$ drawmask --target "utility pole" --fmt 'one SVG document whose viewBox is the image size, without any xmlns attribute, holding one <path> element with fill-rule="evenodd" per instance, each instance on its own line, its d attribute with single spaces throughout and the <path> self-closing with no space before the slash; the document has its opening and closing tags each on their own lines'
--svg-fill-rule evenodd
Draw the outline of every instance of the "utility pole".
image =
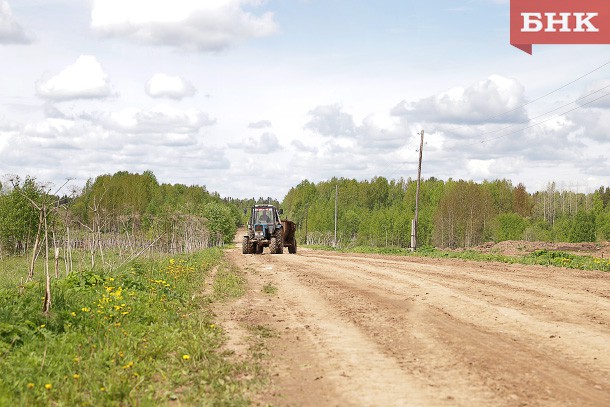
<svg viewBox="0 0 610 407">
<path fill-rule="evenodd" d="M 307 240 L 308 232 L 308 204 L 306 204 L 305 211 L 306 209 L 305 220 L 305 243 L 307 246 L 308 242 L 308 238 Z"/>
<path fill-rule="evenodd" d="M 415 216 L 412 222 L 411 241 L 411 251 L 415 251 L 417 247 L 417 231 L 419 208 L 419 198 L 421 178 L 421 171 L 423 154 L 424 136 L 424 130 L 421 131 L 421 136 L 419 152 L 418 176 L 417 180 L 416 197 Z"/>
<path fill-rule="evenodd" d="M 335 207 L 334 226 L 334 247 L 338 246 L 337 245 L 337 222 L 338 202 L 338 185 L 336 185 L 335 196 Z"/>
</svg>

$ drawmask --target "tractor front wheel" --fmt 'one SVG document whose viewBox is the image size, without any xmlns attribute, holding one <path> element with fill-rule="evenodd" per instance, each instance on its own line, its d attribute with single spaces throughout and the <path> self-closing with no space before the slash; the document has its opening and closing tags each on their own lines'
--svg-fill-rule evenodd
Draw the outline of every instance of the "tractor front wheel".
<svg viewBox="0 0 610 407">
<path fill-rule="evenodd" d="M 275 236 L 271 238 L 270 243 L 270 253 L 273 254 L 282 254 L 283 252 L 283 246 L 281 238 L 277 238 Z"/>
</svg>

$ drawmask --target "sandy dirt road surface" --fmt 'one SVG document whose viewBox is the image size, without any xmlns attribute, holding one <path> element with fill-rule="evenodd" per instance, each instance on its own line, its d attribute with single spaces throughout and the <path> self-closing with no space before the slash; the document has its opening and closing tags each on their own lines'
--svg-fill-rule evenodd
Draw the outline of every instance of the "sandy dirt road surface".
<svg viewBox="0 0 610 407">
<path fill-rule="evenodd" d="M 218 309 L 218 316 L 230 337 L 229 344 L 238 353 L 253 325 L 271 329 L 276 334 L 267 340 L 266 366 L 271 378 L 270 386 L 254 398 L 255 404 L 285 406 L 610 406 L 610 274 L 554 268 L 452 260 L 335 253 L 302 249 L 295 255 L 243 255 L 238 247 L 228 252 L 228 259 L 243 270 L 248 281 L 247 295 Z"/>
</svg>

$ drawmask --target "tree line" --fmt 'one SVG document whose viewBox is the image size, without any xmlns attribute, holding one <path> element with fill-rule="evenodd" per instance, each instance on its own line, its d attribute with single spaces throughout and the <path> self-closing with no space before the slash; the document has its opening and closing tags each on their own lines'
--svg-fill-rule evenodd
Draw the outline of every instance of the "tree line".
<svg viewBox="0 0 610 407">
<path fill-rule="evenodd" d="M 420 191 L 418 234 L 418 244 L 446 248 L 472 247 L 488 241 L 518 240 L 543 241 L 590 242 L 610 239 L 610 187 L 601 187 L 593 193 L 581 193 L 557 189 L 556 183 L 549 183 L 545 190 L 529 193 L 523 184 L 514 185 L 508 179 L 479 182 L 450 179 L 445 181 L 433 177 L 422 181 Z M 328 245 L 334 242 L 335 187 L 338 193 L 337 241 L 342 246 L 353 245 L 409 247 L 410 243 L 411 225 L 415 210 L 416 182 L 410 179 L 388 180 L 382 177 L 376 177 L 370 180 L 358 181 L 353 179 L 335 178 L 315 184 L 306 180 L 289 190 L 282 204 L 287 216 L 298 223 L 298 237 L 307 243 Z"/>
<path fill-rule="evenodd" d="M 0 186 L 0 253 L 24 254 L 34 248 L 41 253 L 43 243 L 65 248 L 66 256 L 71 248 L 89 249 L 94 263 L 94 252 L 101 253 L 107 248 L 117 249 L 126 255 L 134 254 L 150 245 L 156 249 L 168 252 L 184 252 L 230 242 L 239 226 L 247 223 L 249 207 L 258 203 L 270 203 L 280 206 L 280 201 L 270 197 L 244 199 L 224 198 L 202 186 L 160 183 L 151 171 L 140 174 L 122 171 L 90 179 L 81 190 L 57 192 L 33 178 L 8 177 Z M 609 240 L 610 236 L 610 187 L 601 187 L 590 194 L 559 189 L 555 183 L 548 183 L 546 190 L 529 193 L 522 184 L 514 185 L 508 179 L 480 182 L 449 179 L 445 181 L 432 177 L 421 182 L 418 230 L 418 245 L 446 248 L 472 247 L 487 241 L 528 240 L 577 242 Z M 368 180 L 335 178 L 315 184 L 306 180 L 289 190 L 281 203 L 287 217 L 298 224 L 298 240 L 311 244 L 329 245 L 334 243 L 335 190 L 338 194 L 337 241 L 341 246 L 354 245 L 408 247 L 410 243 L 411 225 L 415 210 L 416 182 L 410 179 L 388 180 L 381 176 Z"/>
<path fill-rule="evenodd" d="M 124 171 L 109 175 L 101 175 L 88 181 L 82 190 L 68 193 L 57 194 L 34 178 L 13 176 L 0 185 L 0 250 L 5 253 L 24 254 L 38 242 L 45 241 L 40 237 L 41 225 L 41 208 L 44 202 L 47 209 L 44 218 L 54 246 L 70 248 L 86 248 L 92 252 L 103 252 L 106 247 L 133 253 L 154 242 L 155 249 L 170 252 L 184 252 L 231 242 L 242 217 L 237 206 L 222 199 L 218 194 L 207 191 L 205 187 L 159 183 L 153 173 L 149 171 L 139 174 Z"/>
</svg>

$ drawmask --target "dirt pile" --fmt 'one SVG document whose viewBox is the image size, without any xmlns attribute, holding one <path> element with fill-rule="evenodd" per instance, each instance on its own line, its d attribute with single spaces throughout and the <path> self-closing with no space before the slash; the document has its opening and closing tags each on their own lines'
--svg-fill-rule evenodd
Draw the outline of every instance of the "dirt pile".
<svg viewBox="0 0 610 407">
<path fill-rule="evenodd" d="M 610 258 L 610 242 L 592 243 L 588 242 L 582 243 L 572 243 L 558 242 L 560 243 L 544 242 L 516 241 L 504 241 L 498 243 L 488 242 L 473 248 L 472 249 L 482 253 L 496 253 L 506 255 L 526 255 L 532 253 L 537 250 L 560 251 L 581 255 L 588 255 L 603 258 Z"/>
</svg>

